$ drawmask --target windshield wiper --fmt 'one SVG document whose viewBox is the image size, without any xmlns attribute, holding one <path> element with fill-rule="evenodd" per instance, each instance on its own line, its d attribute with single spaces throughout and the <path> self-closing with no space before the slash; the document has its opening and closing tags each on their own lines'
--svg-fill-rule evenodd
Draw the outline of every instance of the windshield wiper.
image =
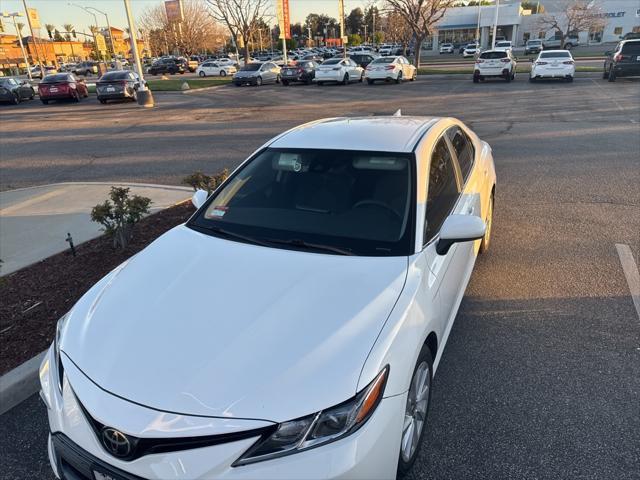
<svg viewBox="0 0 640 480">
<path fill-rule="evenodd" d="M 235 239 L 240 240 L 246 243 L 268 247 L 270 247 L 269 243 L 253 237 L 247 236 L 230 231 L 219 227 L 211 226 L 202 226 L 198 225 L 197 227 L 205 230 L 211 231 L 226 237 Z"/>
<path fill-rule="evenodd" d="M 267 239 L 267 243 L 276 244 L 287 245 L 303 249 L 324 251 L 342 255 L 347 255 L 351 256 L 355 255 L 352 251 L 345 249 L 328 245 L 318 244 L 305 242 L 304 240 L 300 239 L 281 240 L 279 239 Z"/>
</svg>

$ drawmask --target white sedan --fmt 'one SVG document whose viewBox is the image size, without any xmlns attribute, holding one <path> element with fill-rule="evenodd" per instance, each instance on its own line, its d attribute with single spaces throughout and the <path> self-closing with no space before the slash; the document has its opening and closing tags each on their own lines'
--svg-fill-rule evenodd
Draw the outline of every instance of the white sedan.
<svg viewBox="0 0 640 480">
<path fill-rule="evenodd" d="M 368 84 L 373 84 L 376 80 L 385 81 L 394 81 L 399 84 L 402 80 L 407 80 L 414 81 L 417 77 L 417 68 L 413 65 L 403 56 L 389 56 L 385 57 L 379 57 L 373 60 L 365 69 L 365 78 Z"/>
<path fill-rule="evenodd" d="M 231 64 L 223 65 L 216 61 L 206 61 L 198 66 L 195 72 L 198 76 L 202 77 L 211 76 L 224 76 L 236 74 L 237 70 L 235 66 Z"/>
<path fill-rule="evenodd" d="M 327 478 L 391 479 L 408 473 L 416 458 L 427 425 L 433 380 L 478 253 L 490 247 L 495 178 L 491 148 L 458 119 L 386 116 L 326 119 L 299 126 L 265 143 L 210 196 L 198 190 L 192 200 L 198 211 L 184 224 L 173 228 L 94 285 L 58 323 L 55 339 L 40 368 L 42 397 L 47 407 L 50 432 L 48 447 L 50 462 L 58 478 L 71 471 L 76 479 L 314 479 Z"/>
<path fill-rule="evenodd" d="M 568 50 L 543 50 L 532 64 L 529 78 L 531 82 L 542 79 L 562 79 L 572 83 L 575 73 L 575 62 L 571 54 Z"/>
<path fill-rule="evenodd" d="M 320 86 L 328 82 L 340 83 L 346 85 L 351 82 L 357 81 L 362 82 L 364 77 L 364 69 L 357 64 L 356 62 L 349 58 L 331 58 L 320 64 L 316 70 L 315 77 L 317 84 Z"/>
</svg>

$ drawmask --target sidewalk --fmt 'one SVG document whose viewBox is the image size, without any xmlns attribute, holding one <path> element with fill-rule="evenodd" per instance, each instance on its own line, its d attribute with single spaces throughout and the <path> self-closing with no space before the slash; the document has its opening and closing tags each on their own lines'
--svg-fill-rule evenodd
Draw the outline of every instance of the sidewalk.
<svg viewBox="0 0 640 480">
<path fill-rule="evenodd" d="M 36 187 L 0 192 L 0 258 L 3 262 L 0 268 L 0 275 L 5 275 L 67 249 L 69 245 L 65 240 L 69 232 L 76 245 L 101 235 L 100 225 L 90 220 L 90 212 L 93 206 L 106 200 L 111 186 L 123 186 L 130 187 L 131 193 L 152 198 L 151 212 L 155 212 L 191 197 L 192 190 L 188 187 L 125 183 L 61 183 Z"/>
</svg>

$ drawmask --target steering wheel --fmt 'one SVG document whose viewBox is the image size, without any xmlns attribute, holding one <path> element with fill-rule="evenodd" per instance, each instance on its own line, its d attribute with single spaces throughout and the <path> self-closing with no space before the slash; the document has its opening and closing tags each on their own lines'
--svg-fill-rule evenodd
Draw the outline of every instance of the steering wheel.
<svg viewBox="0 0 640 480">
<path fill-rule="evenodd" d="M 378 200 L 370 199 L 366 199 L 358 202 L 353 206 L 354 209 L 369 206 L 373 206 L 377 207 L 382 208 L 390 212 L 398 218 L 398 220 L 402 221 L 402 215 L 396 210 L 392 207 L 386 203 Z"/>
</svg>

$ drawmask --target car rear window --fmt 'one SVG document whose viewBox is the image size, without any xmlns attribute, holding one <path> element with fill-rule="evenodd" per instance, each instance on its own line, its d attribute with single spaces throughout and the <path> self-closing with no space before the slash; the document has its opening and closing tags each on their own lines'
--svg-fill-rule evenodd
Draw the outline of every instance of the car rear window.
<svg viewBox="0 0 640 480">
<path fill-rule="evenodd" d="M 502 51 L 492 51 L 490 52 L 485 52 L 480 55 L 481 60 L 482 59 L 498 59 L 505 58 L 507 57 L 507 53 Z"/>
<path fill-rule="evenodd" d="M 560 51 L 562 52 L 543 52 L 540 54 L 540 58 L 571 58 L 571 56 L 569 52 L 568 51 L 564 52 Z"/>
<path fill-rule="evenodd" d="M 65 74 L 55 74 L 53 75 L 49 75 L 44 78 L 41 83 L 52 83 L 69 81 L 71 80 L 69 75 Z"/>
<path fill-rule="evenodd" d="M 631 55 L 636 54 L 640 55 L 640 42 L 631 42 L 624 44 L 622 48 L 622 53 L 625 54 L 629 54 Z"/>
<path fill-rule="evenodd" d="M 382 58 L 378 58 L 372 61 L 371 63 L 374 64 L 390 64 L 394 62 L 395 58 L 396 57 L 384 57 Z"/>
<path fill-rule="evenodd" d="M 332 65 L 337 64 L 343 60 L 341 59 L 329 59 L 324 62 L 323 65 Z"/>
<path fill-rule="evenodd" d="M 541 40 L 531 40 L 526 43 L 529 45 L 538 45 L 542 43 Z"/>
<path fill-rule="evenodd" d="M 129 73 L 127 72 L 109 72 L 105 74 L 100 78 L 100 81 L 104 81 L 123 80 L 129 79 Z"/>
<path fill-rule="evenodd" d="M 511 42 L 499 42 L 495 45 L 498 47 L 509 47 L 511 46 Z"/>
</svg>

